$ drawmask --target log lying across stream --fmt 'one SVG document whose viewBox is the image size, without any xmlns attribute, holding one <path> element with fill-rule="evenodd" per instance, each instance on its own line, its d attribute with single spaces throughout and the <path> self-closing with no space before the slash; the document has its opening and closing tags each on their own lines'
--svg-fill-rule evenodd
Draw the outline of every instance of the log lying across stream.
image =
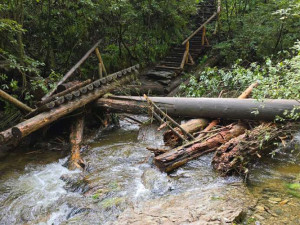
<svg viewBox="0 0 300 225">
<path fill-rule="evenodd" d="M 62 104 L 48 111 L 43 112 L 34 117 L 27 120 L 1 133 L 0 135 L 4 133 L 7 137 L 7 133 L 10 134 L 11 129 L 11 135 L 8 135 L 16 140 L 23 138 L 35 131 L 49 124 L 70 113 L 77 109 L 82 107 L 91 102 L 97 99 L 107 93 L 113 90 L 121 85 L 131 81 L 135 79 L 138 73 L 137 68 L 139 66 L 135 66 L 111 75 L 107 77 L 94 82 L 87 86 L 88 92 L 82 96 L 80 92 L 74 94 L 67 103 Z M 7 141 L 7 138 L 3 138 Z"/>
<path fill-rule="evenodd" d="M 268 121 L 272 121 L 278 116 L 282 116 L 286 110 L 293 110 L 295 106 L 300 108 L 300 103 L 295 100 L 279 100 L 267 99 L 262 102 L 252 99 L 221 98 L 190 98 L 156 97 L 149 97 L 153 102 L 170 116 L 192 118 L 215 118 L 238 119 L 261 120 Z M 114 96 L 109 98 L 102 98 L 96 101 L 96 106 L 111 112 L 120 112 L 136 114 L 146 114 L 148 111 L 148 103 L 141 97 Z M 297 112 L 300 112 L 298 108 Z"/>
<path fill-rule="evenodd" d="M 245 132 L 246 128 L 243 124 L 237 124 L 220 132 L 201 142 L 196 144 L 192 144 L 184 146 L 181 146 L 156 157 L 154 161 L 155 165 L 163 172 L 170 172 L 177 168 L 194 159 L 195 159 L 204 154 L 215 151 L 218 147 L 235 137 L 239 136 Z"/>
</svg>

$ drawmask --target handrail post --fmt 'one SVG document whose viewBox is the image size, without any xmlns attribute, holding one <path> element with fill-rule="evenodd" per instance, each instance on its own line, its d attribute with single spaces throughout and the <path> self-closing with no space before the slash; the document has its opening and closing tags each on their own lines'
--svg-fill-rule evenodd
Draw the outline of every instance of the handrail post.
<svg viewBox="0 0 300 225">
<path fill-rule="evenodd" d="M 102 74 L 103 71 L 106 77 L 107 75 L 107 73 L 103 62 L 102 57 L 98 48 L 95 49 L 95 50 L 97 57 L 99 61 L 99 75 L 101 79 L 103 75 Z"/>
<path fill-rule="evenodd" d="M 186 59 L 185 63 L 188 63 L 188 58 L 190 47 L 190 42 L 188 41 L 186 45 L 186 53 L 187 51 Z"/>
<path fill-rule="evenodd" d="M 205 44 L 206 32 L 206 28 L 204 25 L 202 32 L 202 41 L 201 39 L 202 43 L 202 46 L 206 45 Z"/>
<path fill-rule="evenodd" d="M 182 69 L 183 69 L 185 64 L 186 64 L 188 60 L 189 50 L 190 44 L 188 40 L 186 43 L 186 46 L 182 61 L 180 67 Z"/>
</svg>

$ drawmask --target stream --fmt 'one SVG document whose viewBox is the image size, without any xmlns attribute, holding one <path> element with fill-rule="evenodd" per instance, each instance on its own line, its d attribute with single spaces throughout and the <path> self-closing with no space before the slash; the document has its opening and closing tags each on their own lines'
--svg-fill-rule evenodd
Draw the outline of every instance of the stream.
<svg viewBox="0 0 300 225">
<path fill-rule="evenodd" d="M 231 224 L 234 219 L 242 218 L 239 223 L 244 224 L 300 224 L 300 192 L 296 184 L 300 182 L 300 158 L 299 153 L 300 135 L 296 135 L 296 143 L 287 148 L 279 148 L 274 157 L 258 161 L 252 170 L 246 184 L 240 177 L 221 177 L 214 172 L 210 163 L 212 155 L 207 155 L 191 162 L 167 176 L 159 172 L 152 163 L 152 155 L 145 147 L 158 147 L 162 145 L 162 132 L 158 132 L 156 125 L 149 125 L 141 128 L 136 124 L 123 120 L 120 124 L 120 128 L 112 128 L 105 131 L 101 131 L 88 141 L 89 148 L 81 154 L 87 165 L 87 172 L 71 171 L 64 167 L 69 155 L 68 151 L 47 151 L 47 149 L 27 149 L 11 152 L 8 156 L 1 160 L 0 169 L 0 225 L 19 224 L 126 224 Z M 136 117 L 140 120 L 146 121 L 147 117 Z"/>
</svg>

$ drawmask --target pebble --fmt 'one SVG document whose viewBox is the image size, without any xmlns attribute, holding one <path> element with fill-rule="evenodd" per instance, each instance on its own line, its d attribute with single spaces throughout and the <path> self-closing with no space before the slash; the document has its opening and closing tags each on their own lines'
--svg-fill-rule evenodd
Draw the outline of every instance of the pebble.
<svg viewBox="0 0 300 225">
<path fill-rule="evenodd" d="M 256 206 L 256 209 L 259 211 L 265 211 L 265 207 L 263 206 Z"/>
<path fill-rule="evenodd" d="M 280 198 L 271 197 L 270 199 L 269 197 L 269 201 L 276 202 L 280 202 L 283 200 Z"/>
<path fill-rule="evenodd" d="M 260 220 L 265 220 L 265 218 L 258 214 L 254 214 L 254 218 L 255 217 Z"/>
<path fill-rule="evenodd" d="M 284 205 L 288 203 L 290 201 L 288 200 L 284 200 L 280 202 L 279 205 Z"/>
</svg>

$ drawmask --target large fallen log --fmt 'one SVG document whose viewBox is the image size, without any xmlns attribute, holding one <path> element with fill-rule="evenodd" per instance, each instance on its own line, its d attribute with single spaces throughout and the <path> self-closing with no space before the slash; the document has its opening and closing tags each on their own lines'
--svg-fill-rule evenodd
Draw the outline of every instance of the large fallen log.
<svg viewBox="0 0 300 225">
<path fill-rule="evenodd" d="M 69 101 L 65 104 L 58 106 L 58 107 L 46 112 L 44 112 L 15 126 L 11 129 L 12 135 L 16 140 L 18 140 L 25 137 L 31 133 L 47 125 L 68 114 L 79 108 L 80 108 L 93 101 L 123 84 L 131 81 L 136 78 L 137 72 L 136 67 L 128 69 L 128 73 L 121 74 L 117 73 L 109 76 L 103 79 L 104 84 L 96 88 L 96 84 L 90 92 L 81 96 L 76 97 L 76 94 L 72 99 L 74 100 Z M 99 81 L 94 81 L 93 85 L 98 82 Z"/>
<path fill-rule="evenodd" d="M 181 127 L 189 133 L 193 134 L 194 133 L 203 129 L 207 126 L 208 122 L 208 120 L 204 119 L 193 119 L 191 120 L 190 120 L 186 123 L 182 124 Z M 176 147 L 174 146 L 178 146 L 183 143 L 182 142 L 178 137 L 177 135 L 173 135 L 175 134 L 170 130 L 169 130 L 164 133 L 164 137 L 163 137 L 165 145 L 167 146 Z M 182 135 L 184 135 L 183 134 L 179 128 L 175 128 L 176 131 Z"/>
<path fill-rule="evenodd" d="M 154 162 L 157 167 L 162 171 L 168 173 L 190 161 L 197 158 L 206 153 L 214 151 L 220 146 L 228 141 L 233 138 L 236 137 L 245 132 L 245 126 L 241 124 L 237 124 L 231 128 L 227 128 L 220 132 L 214 135 L 202 142 L 194 144 L 190 146 L 183 147 L 181 146 L 168 152 L 161 155 L 155 157 Z"/>
<path fill-rule="evenodd" d="M 213 168 L 223 175 L 238 174 L 245 175 L 249 172 L 248 167 L 249 163 L 258 159 L 270 153 L 272 145 L 274 148 L 274 143 L 282 142 L 285 143 L 284 139 L 288 139 L 295 132 L 299 131 L 299 124 L 295 123 L 292 124 L 290 123 L 283 125 L 276 124 L 272 123 L 264 123 L 247 132 L 237 137 L 232 139 L 228 142 L 218 148 L 213 158 L 212 162 Z"/>
<path fill-rule="evenodd" d="M 237 98 L 240 99 L 244 99 L 248 98 L 251 94 L 254 88 L 258 86 L 259 84 L 260 83 L 256 82 L 252 84 Z M 205 135 L 205 132 L 207 132 L 211 130 L 216 126 L 218 125 L 216 124 L 219 124 L 220 119 L 215 119 L 217 120 L 213 120 L 204 130 L 204 132 L 199 134 L 198 138 L 200 138 Z"/>
<path fill-rule="evenodd" d="M 215 118 L 238 119 L 261 120 L 270 121 L 274 120 L 277 116 L 283 116 L 285 111 L 293 110 L 295 106 L 300 108 L 300 103 L 296 100 L 266 99 L 262 101 L 258 101 L 254 99 L 219 98 L 186 98 L 164 97 L 149 97 L 152 101 L 169 115 L 175 117 L 198 118 Z M 121 112 L 139 114 L 146 114 L 147 102 L 141 97 L 114 96 L 107 99 L 100 99 L 96 102 L 96 106 L 102 108 L 108 108 L 112 112 Z M 298 108 L 295 112 L 300 112 Z"/>
<path fill-rule="evenodd" d="M 82 159 L 81 160 L 80 151 L 83 137 L 84 125 L 84 115 L 80 115 L 74 122 L 71 126 L 70 140 L 71 146 L 71 157 L 69 163 L 69 169 L 73 170 L 77 168 L 82 169 L 84 169 L 85 165 Z"/>
</svg>

